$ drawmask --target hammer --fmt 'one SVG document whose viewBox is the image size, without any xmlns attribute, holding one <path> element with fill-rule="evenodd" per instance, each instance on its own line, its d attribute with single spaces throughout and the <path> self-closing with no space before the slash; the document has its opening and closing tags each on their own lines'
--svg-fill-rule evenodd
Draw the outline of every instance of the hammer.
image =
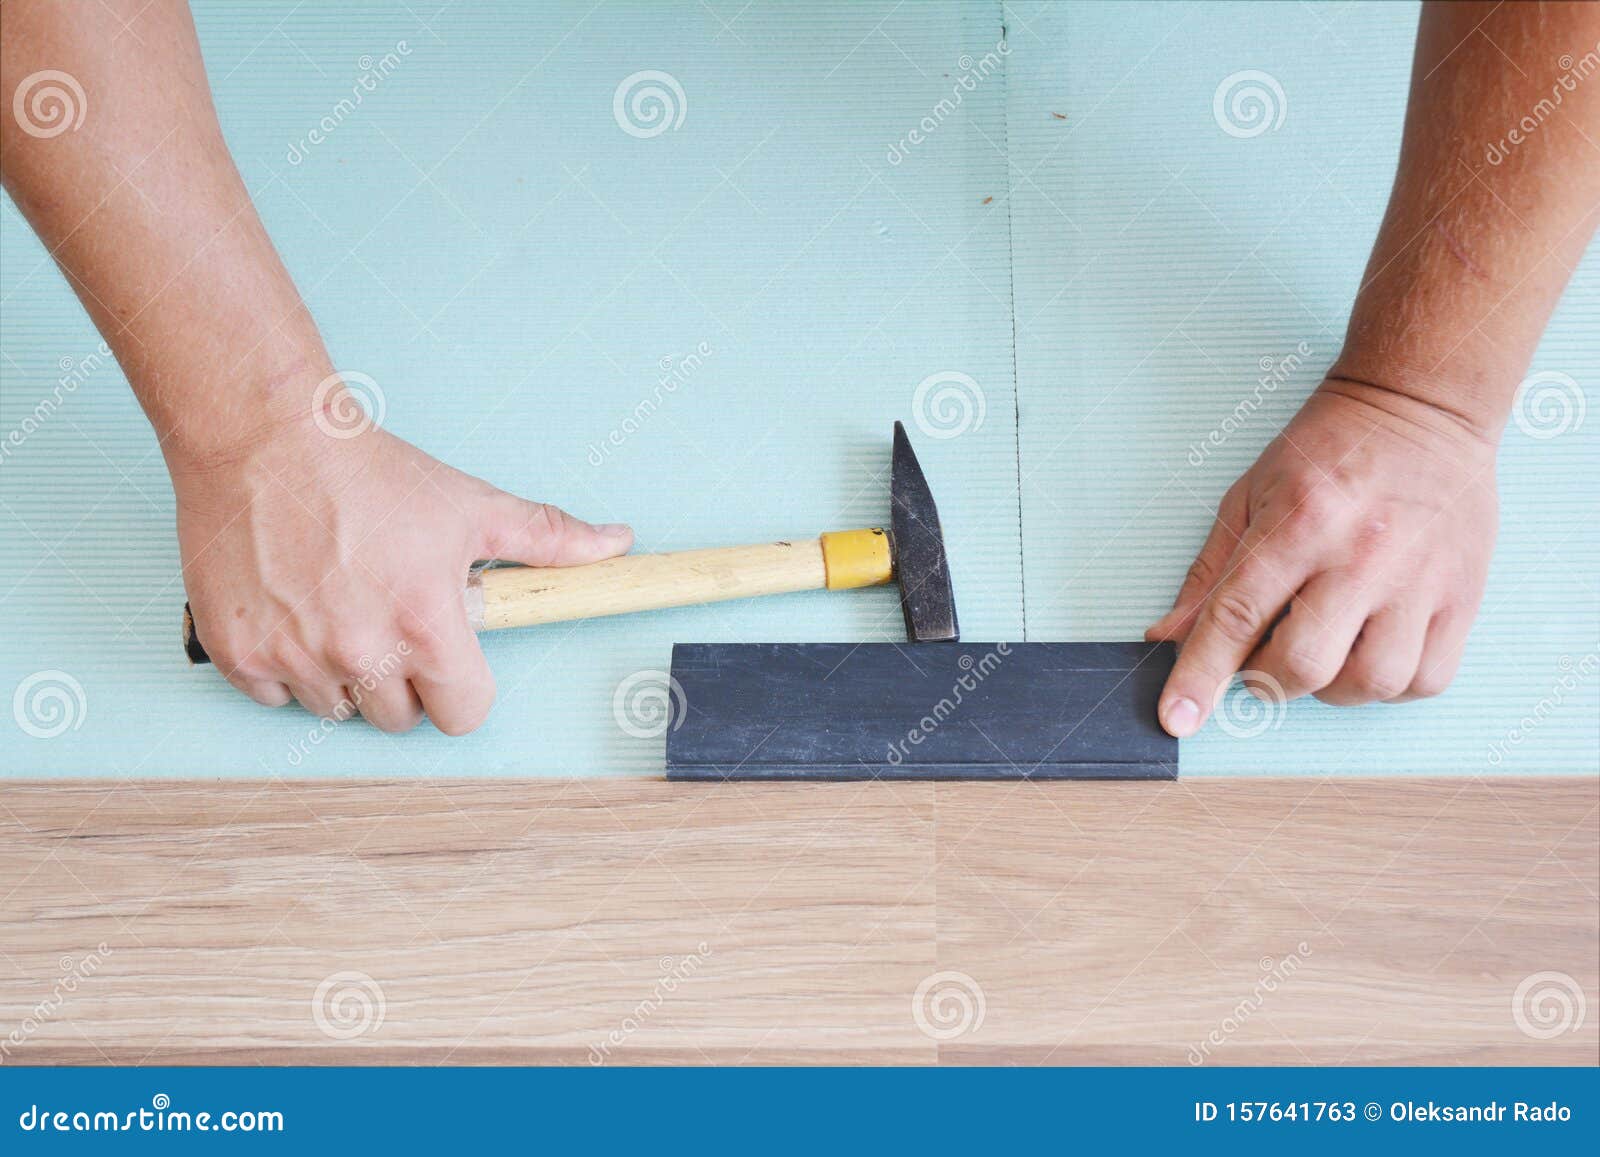
<svg viewBox="0 0 1600 1157">
<path fill-rule="evenodd" d="M 937 507 L 902 423 L 894 423 L 889 527 L 827 532 L 812 540 L 624 556 L 572 567 L 490 566 L 471 573 L 464 594 L 469 620 L 475 630 L 494 630 L 815 589 L 840 590 L 898 582 L 908 637 L 913 642 L 958 641 L 959 632 L 949 569 Z M 186 603 L 182 636 L 187 654 L 196 663 L 209 662 Z"/>
</svg>

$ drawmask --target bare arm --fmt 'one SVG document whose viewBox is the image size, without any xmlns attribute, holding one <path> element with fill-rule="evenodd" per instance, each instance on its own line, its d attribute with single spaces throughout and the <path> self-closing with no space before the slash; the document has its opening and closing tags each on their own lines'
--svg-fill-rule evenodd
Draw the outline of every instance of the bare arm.
<svg viewBox="0 0 1600 1157">
<path fill-rule="evenodd" d="M 1589 3 L 1428 3 L 1419 27 L 1412 91 L 1396 185 L 1354 308 L 1343 352 L 1330 377 L 1377 382 L 1453 414 L 1486 439 L 1497 439 L 1552 310 L 1600 221 L 1600 69 L 1600 5 Z M 1578 75 L 1587 56 L 1588 79 Z"/>
<path fill-rule="evenodd" d="M 229 681 L 264 704 L 282 704 L 291 694 L 320 715 L 363 713 L 385 729 L 404 729 L 426 712 L 447 732 L 467 731 L 482 721 L 494 696 L 493 680 L 465 618 L 461 592 L 469 562 L 491 556 L 547 565 L 586 562 L 626 551 L 632 539 L 626 527 L 598 530 L 550 507 L 524 501 L 451 469 L 357 417 L 313 322 L 251 204 L 216 120 L 190 13 L 182 0 L 104 0 L 98 3 L 8 0 L 0 8 L 0 168 L 6 188 L 44 241 L 119 360 L 161 442 L 175 490 L 185 579 L 200 635 Z M 54 104 L 45 91 L 53 84 L 83 111 Z"/>
<path fill-rule="evenodd" d="M 1180 737 L 1200 728 L 1233 673 L 1246 668 L 1258 693 L 1289 698 L 1308 693 L 1338 705 L 1436 695 L 1453 677 L 1481 597 L 1495 533 L 1494 449 L 1549 315 L 1600 220 L 1600 3 L 1429 3 L 1423 7 L 1398 175 L 1339 358 L 1300 413 L 1223 499 L 1217 521 L 1172 609 L 1147 635 L 1184 644 L 1160 705 L 1164 725 Z"/>
<path fill-rule="evenodd" d="M 25 0 L 5 4 L 0 86 L 8 113 L 0 121 L 5 186 L 52 253 L 129 377 L 175 468 L 239 451 L 273 425 L 292 424 L 307 416 L 308 392 L 296 388 L 298 379 L 321 372 L 327 363 L 320 336 L 262 226 L 220 134 L 187 7 L 176 0 L 159 0 L 124 30 L 141 6 L 135 3 L 81 4 Z M 49 81 L 24 82 L 43 69 L 66 73 L 81 89 L 81 127 L 40 136 L 50 103 L 15 116 L 17 89 L 36 95 Z"/>
</svg>

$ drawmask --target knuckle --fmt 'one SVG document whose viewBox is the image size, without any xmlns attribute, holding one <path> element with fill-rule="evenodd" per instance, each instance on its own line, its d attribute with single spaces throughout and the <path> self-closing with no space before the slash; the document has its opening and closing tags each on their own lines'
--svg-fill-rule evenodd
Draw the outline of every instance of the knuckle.
<svg viewBox="0 0 1600 1157">
<path fill-rule="evenodd" d="M 456 713 L 434 720 L 436 728 L 447 736 L 454 737 L 464 736 L 474 731 L 486 720 L 488 712 L 486 710 Z"/>
<path fill-rule="evenodd" d="M 421 716 L 420 712 L 407 709 L 402 711 L 394 712 L 364 711 L 363 713 L 369 722 L 381 731 L 391 734 L 403 733 L 412 729 L 420 722 Z"/>
<path fill-rule="evenodd" d="M 1282 493 L 1290 508 L 1301 515 L 1315 517 L 1330 514 L 1334 509 L 1336 493 L 1332 485 L 1318 474 L 1302 473 L 1295 476 L 1284 485 Z"/>
<path fill-rule="evenodd" d="M 292 698 L 283 684 L 269 681 L 253 682 L 244 689 L 246 694 L 256 702 L 266 707 L 275 708 L 286 706 Z"/>
<path fill-rule="evenodd" d="M 1392 551 L 1394 544 L 1394 531 L 1390 521 L 1380 516 L 1368 515 L 1362 518 L 1352 530 L 1348 550 L 1352 565 L 1358 573 L 1371 573 L 1382 569 L 1385 557 Z"/>
<path fill-rule="evenodd" d="M 394 648 L 394 655 L 424 667 L 436 667 L 447 654 L 448 649 L 444 641 L 434 631 L 425 630 L 416 632 L 405 632 Z"/>
<path fill-rule="evenodd" d="M 271 670 L 283 673 L 287 681 L 305 680 L 318 673 L 310 661 L 307 652 L 282 631 L 276 631 L 256 644 L 256 654 L 262 658 Z"/>
<path fill-rule="evenodd" d="M 1357 544 L 1370 549 L 1381 549 L 1393 540 L 1395 533 L 1392 521 L 1382 514 L 1371 513 L 1362 516 L 1355 529 Z"/>
<path fill-rule="evenodd" d="M 455 737 L 463 736 L 476 730 L 487 719 L 492 703 L 492 697 L 481 701 L 457 706 L 434 717 L 433 721 L 436 728 L 448 736 Z"/>
<path fill-rule="evenodd" d="M 568 525 L 568 517 L 562 509 L 551 504 L 534 503 L 529 520 L 535 530 L 542 535 L 557 540 L 566 533 Z"/>
<path fill-rule="evenodd" d="M 249 680 L 262 677 L 262 662 L 232 640 L 226 639 L 214 639 L 204 641 L 207 654 L 218 671 L 231 682 L 236 677 Z"/>
<path fill-rule="evenodd" d="M 1406 691 L 1420 698 L 1429 698 L 1438 696 L 1448 689 L 1453 679 L 1454 671 L 1427 671 L 1418 673 L 1410 683 Z"/>
<path fill-rule="evenodd" d="M 446 580 L 441 576 L 440 581 L 406 590 L 395 601 L 391 609 L 393 630 L 380 652 L 394 651 L 403 641 L 408 647 L 416 648 L 433 636 L 434 630 L 429 611 L 442 605 L 449 595 L 459 590 L 460 578 Z M 454 587 L 445 585 L 447 581 L 453 582 Z"/>
<path fill-rule="evenodd" d="M 1202 557 L 1196 559 L 1189 567 L 1185 577 L 1184 584 L 1193 588 L 1208 588 L 1213 584 L 1216 574 L 1215 569 L 1207 559 Z"/>
<path fill-rule="evenodd" d="M 1391 670 L 1379 668 L 1360 672 L 1355 681 L 1355 688 L 1362 695 L 1370 699 L 1385 700 L 1393 698 L 1405 693 L 1411 683 L 1411 678 Z"/>
<path fill-rule="evenodd" d="M 1323 532 L 1342 518 L 1344 503 L 1332 485 L 1320 481 L 1302 480 L 1289 485 L 1284 492 L 1285 512 L 1272 534 L 1294 538 L 1301 538 Z"/>
<path fill-rule="evenodd" d="M 297 686 L 296 697 L 304 709 L 314 715 L 340 722 L 357 713 L 356 706 L 338 693 L 320 686 Z"/>
<path fill-rule="evenodd" d="M 1327 655 L 1301 648 L 1288 651 L 1285 655 L 1283 663 L 1285 673 L 1293 684 L 1318 691 L 1331 683 L 1338 673 L 1338 664 Z"/>
<path fill-rule="evenodd" d="M 275 679 L 282 668 L 264 648 L 255 647 L 240 641 L 229 641 L 214 649 L 209 650 L 213 663 L 220 670 L 250 681 Z"/>
<path fill-rule="evenodd" d="M 1209 626 L 1230 640 L 1238 642 L 1248 642 L 1258 632 L 1263 616 L 1254 601 L 1242 592 L 1235 590 L 1223 590 L 1216 593 L 1208 603 L 1205 616 Z"/>
<path fill-rule="evenodd" d="M 443 706 L 428 705 L 428 713 L 436 728 L 448 736 L 459 737 L 476 730 L 487 718 L 494 703 L 496 691 L 493 676 L 486 674 L 466 682 L 448 704 Z"/>
<path fill-rule="evenodd" d="M 371 650 L 356 639 L 340 638 L 330 643 L 325 651 L 325 659 L 331 674 L 343 681 L 347 682 L 359 680 L 372 664 Z"/>
<path fill-rule="evenodd" d="M 234 671 L 225 674 L 226 681 L 235 689 L 262 706 L 275 707 L 284 705 L 289 699 L 280 684 L 248 678 Z"/>
</svg>

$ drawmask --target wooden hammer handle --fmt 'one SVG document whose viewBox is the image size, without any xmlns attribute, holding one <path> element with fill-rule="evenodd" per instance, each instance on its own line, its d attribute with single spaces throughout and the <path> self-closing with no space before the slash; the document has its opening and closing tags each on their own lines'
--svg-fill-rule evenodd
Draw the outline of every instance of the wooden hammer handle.
<svg viewBox="0 0 1600 1157">
<path fill-rule="evenodd" d="M 820 539 L 804 541 L 626 556 L 573 567 L 496 567 L 474 574 L 467 593 L 468 619 L 476 630 L 493 630 L 821 588 L 828 584 Z"/>
<path fill-rule="evenodd" d="M 490 567 L 471 575 L 465 597 L 469 621 L 475 630 L 493 630 L 814 589 L 842 589 L 886 583 L 894 576 L 888 537 L 881 528 L 828 533 L 811 540 L 620 557 L 590 564 L 567 567 Z M 208 661 L 186 606 L 184 618 L 184 644 L 192 661 Z"/>
</svg>

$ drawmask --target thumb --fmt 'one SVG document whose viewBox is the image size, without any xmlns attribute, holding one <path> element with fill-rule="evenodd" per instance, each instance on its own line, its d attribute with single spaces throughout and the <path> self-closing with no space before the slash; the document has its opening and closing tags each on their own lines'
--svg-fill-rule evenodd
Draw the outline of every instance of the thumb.
<svg viewBox="0 0 1600 1157">
<path fill-rule="evenodd" d="M 482 525 L 484 557 L 535 566 L 569 566 L 595 562 L 626 553 L 633 544 L 633 531 L 625 524 L 593 525 L 576 518 L 555 506 L 524 500 L 504 492 L 490 499 L 485 507 Z"/>
</svg>

